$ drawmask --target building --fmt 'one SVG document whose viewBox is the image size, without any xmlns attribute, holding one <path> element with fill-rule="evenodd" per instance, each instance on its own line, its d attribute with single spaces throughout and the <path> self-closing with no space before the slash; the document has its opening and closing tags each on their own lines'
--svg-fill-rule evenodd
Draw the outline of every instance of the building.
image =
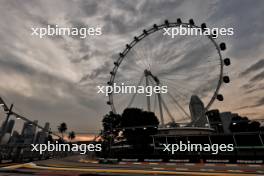
<svg viewBox="0 0 264 176">
<path fill-rule="evenodd" d="M 48 137 L 49 133 L 50 125 L 49 123 L 46 123 L 44 129 L 38 132 L 35 139 L 34 143 L 43 144 L 47 142 Z"/>
<path fill-rule="evenodd" d="M 25 122 L 22 130 L 21 135 L 24 141 L 24 144 L 32 144 L 34 141 L 36 130 L 36 125 L 34 125 L 38 123 L 38 121 L 34 121 L 33 123 L 29 122 Z"/>
<path fill-rule="evenodd" d="M 191 121 L 191 126 L 200 127 L 208 127 L 209 124 L 205 114 L 206 112 L 204 105 L 200 98 L 196 95 L 192 95 L 191 98 L 189 106 L 191 117 L 192 123 Z"/>
<path fill-rule="evenodd" d="M 220 113 L 219 110 L 215 109 L 207 112 L 206 114 L 210 123 L 211 128 L 216 129 L 214 130 L 218 133 L 223 133 L 227 134 L 231 133 L 230 126 L 230 125 L 232 122 L 233 117 L 239 116 L 237 115 L 239 114 L 235 114 L 230 112 L 224 112 Z"/>
<path fill-rule="evenodd" d="M 222 112 L 221 114 L 220 112 L 220 117 L 222 122 L 223 130 L 224 133 L 231 133 L 230 129 L 230 125 L 232 121 L 232 118 L 236 116 L 238 116 L 238 114 L 236 114 L 229 112 Z"/>
<path fill-rule="evenodd" d="M 225 132 L 223 130 L 223 125 L 222 121 L 220 117 L 220 113 L 219 110 L 215 109 L 213 110 L 208 111 L 207 110 L 206 115 L 209 121 L 210 127 L 214 129 L 216 133 L 221 133 Z"/>
<path fill-rule="evenodd" d="M 9 141 L 11 136 L 11 132 L 12 133 L 15 122 L 14 120 L 9 120 L 6 124 L 5 122 L 6 126 L 5 124 L 1 132 L 2 133 L 1 144 L 7 144 Z"/>
</svg>

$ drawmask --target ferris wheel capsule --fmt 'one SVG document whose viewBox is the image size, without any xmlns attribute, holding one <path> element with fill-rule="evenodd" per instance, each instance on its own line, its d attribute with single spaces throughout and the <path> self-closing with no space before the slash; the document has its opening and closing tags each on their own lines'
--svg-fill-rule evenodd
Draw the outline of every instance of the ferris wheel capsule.
<svg viewBox="0 0 264 176">
<path fill-rule="evenodd" d="M 157 24 L 154 24 L 153 27 L 155 30 L 158 30 L 158 28 Z"/>
<path fill-rule="evenodd" d="M 225 83 L 229 83 L 230 82 L 230 78 L 228 76 L 224 76 L 223 79 L 224 84 Z"/>
<path fill-rule="evenodd" d="M 115 67 L 116 66 L 119 66 L 118 62 L 114 62 Z"/>
<path fill-rule="evenodd" d="M 119 53 L 119 55 L 122 59 L 124 56 L 124 54 L 123 53 Z"/>
<path fill-rule="evenodd" d="M 201 25 L 201 29 L 204 30 L 205 30 L 206 27 L 207 29 L 206 23 L 202 23 Z"/>
<path fill-rule="evenodd" d="M 223 41 L 223 43 L 219 43 L 221 44 L 219 45 L 221 50 L 225 50 L 226 49 L 226 45 Z"/>
<path fill-rule="evenodd" d="M 164 22 L 167 27 L 169 26 L 169 21 L 168 20 L 164 20 L 166 21 Z"/>
<path fill-rule="evenodd" d="M 217 97 L 218 102 L 219 101 L 223 101 L 224 99 L 223 95 L 222 94 L 218 94 Z"/>
<path fill-rule="evenodd" d="M 190 25 L 195 25 L 194 20 L 192 19 L 190 19 L 189 22 Z"/>
<path fill-rule="evenodd" d="M 182 22 L 180 18 L 178 18 L 177 21 L 178 24 L 181 24 Z"/>
<path fill-rule="evenodd" d="M 231 62 L 229 58 L 225 58 L 224 61 L 225 66 L 227 66 L 231 65 Z"/>
</svg>

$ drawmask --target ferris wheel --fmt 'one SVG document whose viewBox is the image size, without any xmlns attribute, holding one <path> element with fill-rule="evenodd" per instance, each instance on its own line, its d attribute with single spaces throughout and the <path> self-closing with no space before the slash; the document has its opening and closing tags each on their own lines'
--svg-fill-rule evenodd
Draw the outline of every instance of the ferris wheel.
<svg viewBox="0 0 264 176">
<path fill-rule="evenodd" d="M 198 96 L 204 104 L 205 110 L 209 109 L 215 100 L 224 101 L 223 95 L 219 93 L 222 83 L 230 83 L 229 77 L 224 74 L 224 67 L 230 65 L 230 58 L 223 58 L 222 53 L 226 48 L 225 43 L 218 43 L 213 34 L 207 35 L 179 35 L 172 37 L 168 35 L 164 35 L 164 30 L 181 27 L 198 29 L 203 31 L 206 27 L 205 22 L 198 27 L 191 18 L 188 23 L 182 22 L 180 18 L 175 22 L 170 22 L 167 20 L 161 25 L 154 24 L 150 29 L 144 29 L 142 33 L 134 38 L 129 44 L 126 44 L 125 49 L 119 54 L 118 58 L 114 63 L 113 69 L 110 73 L 110 79 L 107 83 L 109 86 L 125 84 L 125 85 L 144 86 L 166 86 L 168 90 L 167 94 L 155 93 L 150 96 L 136 93 L 132 94 L 123 94 L 109 93 L 109 99 L 107 103 L 111 108 L 114 113 L 122 113 L 125 108 L 132 107 L 140 108 L 145 110 L 154 112 L 159 118 L 163 127 L 166 122 L 182 122 L 189 121 L 191 117 L 189 109 L 190 100 L 193 95 Z"/>
</svg>

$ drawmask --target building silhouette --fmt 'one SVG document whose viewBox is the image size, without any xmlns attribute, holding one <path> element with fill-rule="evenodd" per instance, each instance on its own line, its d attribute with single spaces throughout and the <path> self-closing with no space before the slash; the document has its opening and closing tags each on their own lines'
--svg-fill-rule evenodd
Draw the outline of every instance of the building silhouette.
<svg viewBox="0 0 264 176">
<path fill-rule="evenodd" d="M 30 144 L 34 143 L 35 136 L 36 130 L 36 124 L 39 122 L 37 121 L 32 122 L 34 123 L 29 122 L 25 122 L 22 130 L 21 135 L 24 141 L 23 143 L 26 144 Z"/>
<path fill-rule="evenodd" d="M 238 116 L 238 114 L 229 112 L 221 112 L 220 114 L 219 110 L 215 109 L 207 112 L 206 114 L 208 118 L 210 125 L 211 128 L 216 129 L 214 130 L 218 133 L 223 133 L 228 134 L 232 133 L 230 129 L 230 124 L 231 126 L 232 120 L 233 118 Z"/>
<path fill-rule="evenodd" d="M 44 129 L 40 130 L 42 131 L 37 132 L 37 133 L 34 143 L 42 144 L 47 142 L 48 137 L 49 133 L 50 125 L 49 123 L 45 123 L 45 125 Z"/>
<path fill-rule="evenodd" d="M 206 114 L 206 110 L 205 109 L 204 104 L 201 100 L 197 95 L 192 95 L 191 98 L 189 106 L 191 117 L 192 123 L 191 121 L 191 126 L 202 127 L 208 127 L 209 124 L 205 114 Z"/>
<path fill-rule="evenodd" d="M 9 142 L 12 132 L 15 122 L 14 120 L 10 120 L 8 121 L 3 123 L 1 133 L 1 144 L 7 144 Z"/>
</svg>

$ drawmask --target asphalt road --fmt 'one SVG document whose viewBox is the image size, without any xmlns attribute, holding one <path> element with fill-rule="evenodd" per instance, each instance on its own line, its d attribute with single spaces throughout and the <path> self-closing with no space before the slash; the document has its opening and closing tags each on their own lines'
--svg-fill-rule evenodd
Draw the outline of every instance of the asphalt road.
<svg viewBox="0 0 264 176">
<path fill-rule="evenodd" d="M 212 176 L 217 175 L 233 176 L 250 175 L 264 175 L 264 165 L 256 164 L 213 164 L 209 163 L 205 164 L 183 163 L 172 163 L 150 162 L 122 162 L 111 164 L 101 164 L 97 162 L 99 161 L 86 159 L 82 156 L 72 156 L 67 158 L 57 159 L 53 159 L 22 164 L 2 164 L 2 168 L 0 170 L 0 175 L 11 176 L 20 175 L 43 175 L 41 176 L 50 175 L 79 176 L 108 175 L 208 175 Z"/>
</svg>

